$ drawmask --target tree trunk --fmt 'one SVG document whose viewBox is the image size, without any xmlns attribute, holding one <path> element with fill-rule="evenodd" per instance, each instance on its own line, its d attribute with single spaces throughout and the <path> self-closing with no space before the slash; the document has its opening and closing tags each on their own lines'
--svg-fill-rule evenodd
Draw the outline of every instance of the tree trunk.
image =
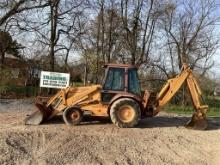
<svg viewBox="0 0 220 165">
<path fill-rule="evenodd" d="M 101 43 L 101 50 L 103 62 L 105 65 L 105 59 L 104 44 L 104 39 L 105 29 L 104 14 L 104 2 L 105 4 L 104 0 L 102 0 L 101 5 L 101 24 L 102 28 Z"/>
<path fill-rule="evenodd" d="M 111 60 L 111 56 L 112 44 L 112 33 L 113 29 L 112 31 L 113 21 L 113 2 L 112 4 L 112 8 L 110 17 L 110 21 L 108 22 L 110 22 L 109 33 L 109 39 L 108 50 L 107 61 L 109 64 Z"/>
<path fill-rule="evenodd" d="M 100 49 L 99 45 L 100 39 L 100 14 L 98 17 L 98 23 L 97 34 L 96 49 L 96 69 L 95 82 L 98 83 L 98 78 L 99 64 L 99 57 Z"/>
<path fill-rule="evenodd" d="M 3 67 L 5 56 L 5 52 L 3 51 L 1 51 L 1 69 Z"/>
<path fill-rule="evenodd" d="M 65 71 L 68 71 L 68 58 L 70 50 L 71 49 L 68 49 L 65 57 Z"/>
<path fill-rule="evenodd" d="M 87 54 L 85 54 L 85 65 L 84 70 L 85 68 L 84 73 L 84 85 L 85 87 L 87 83 L 88 71 L 88 66 L 87 62 L 88 64 L 87 58 Z"/>
<path fill-rule="evenodd" d="M 50 65 L 51 71 L 54 71 L 55 59 L 54 51 L 57 40 L 57 26 L 58 12 L 59 0 L 54 0 L 56 1 L 52 1 L 50 5 L 50 12 L 51 22 L 51 26 L 50 43 Z"/>
<path fill-rule="evenodd" d="M 50 67 L 51 71 L 54 71 L 54 46 L 52 43 L 50 46 Z"/>
</svg>

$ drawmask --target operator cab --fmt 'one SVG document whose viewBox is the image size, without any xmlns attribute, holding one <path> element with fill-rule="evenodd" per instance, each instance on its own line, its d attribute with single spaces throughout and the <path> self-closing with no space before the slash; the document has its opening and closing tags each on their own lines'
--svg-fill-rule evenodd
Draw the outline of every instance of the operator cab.
<svg viewBox="0 0 220 165">
<path fill-rule="evenodd" d="M 103 84 L 103 88 L 101 93 L 102 97 L 102 102 L 105 103 L 109 103 L 113 97 L 117 95 L 118 94 L 130 94 L 138 96 L 142 95 L 141 94 L 140 84 L 139 81 L 137 71 L 137 67 L 132 65 L 120 64 L 107 64 L 109 65 L 105 65 L 105 76 Z"/>
</svg>

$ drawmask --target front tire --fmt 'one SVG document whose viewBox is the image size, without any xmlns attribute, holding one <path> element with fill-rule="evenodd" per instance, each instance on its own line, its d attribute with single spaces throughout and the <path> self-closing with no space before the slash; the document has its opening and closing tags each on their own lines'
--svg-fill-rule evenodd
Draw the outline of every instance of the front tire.
<svg viewBox="0 0 220 165">
<path fill-rule="evenodd" d="M 137 125 L 141 117 L 140 107 L 138 103 L 135 100 L 127 98 L 121 98 L 113 103 L 110 110 L 110 115 L 112 122 L 116 125 L 121 128 L 129 128 L 133 127 Z"/>
<path fill-rule="evenodd" d="M 63 118 L 64 122 L 68 125 L 76 125 L 80 124 L 80 121 L 81 123 L 83 117 L 83 113 L 80 109 L 75 107 L 70 107 L 72 108 L 66 108 L 68 109 L 64 110 L 63 114 Z"/>
</svg>

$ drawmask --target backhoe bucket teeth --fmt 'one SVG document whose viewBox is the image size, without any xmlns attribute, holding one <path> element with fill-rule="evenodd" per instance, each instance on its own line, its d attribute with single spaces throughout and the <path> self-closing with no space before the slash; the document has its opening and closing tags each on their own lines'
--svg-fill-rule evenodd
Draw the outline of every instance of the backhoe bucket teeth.
<svg viewBox="0 0 220 165">
<path fill-rule="evenodd" d="M 192 117 L 190 121 L 185 125 L 186 128 L 198 130 L 205 130 L 208 126 L 208 125 L 205 114 L 200 112 L 195 112 Z"/>
</svg>

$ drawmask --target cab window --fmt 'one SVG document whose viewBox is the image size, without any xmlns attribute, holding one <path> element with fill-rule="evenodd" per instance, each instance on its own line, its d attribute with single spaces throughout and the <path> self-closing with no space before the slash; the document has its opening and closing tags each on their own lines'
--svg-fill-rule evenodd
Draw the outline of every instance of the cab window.
<svg viewBox="0 0 220 165">
<path fill-rule="evenodd" d="M 109 68 L 105 84 L 104 85 L 104 90 L 112 90 L 123 91 L 124 89 L 124 81 L 125 69 L 123 68 Z"/>
<path fill-rule="evenodd" d="M 141 94 L 140 85 L 137 72 L 137 69 L 133 68 L 132 69 L 128 69 L 128 91 L 132 93 L 140 95 Z"/>
</svg>

